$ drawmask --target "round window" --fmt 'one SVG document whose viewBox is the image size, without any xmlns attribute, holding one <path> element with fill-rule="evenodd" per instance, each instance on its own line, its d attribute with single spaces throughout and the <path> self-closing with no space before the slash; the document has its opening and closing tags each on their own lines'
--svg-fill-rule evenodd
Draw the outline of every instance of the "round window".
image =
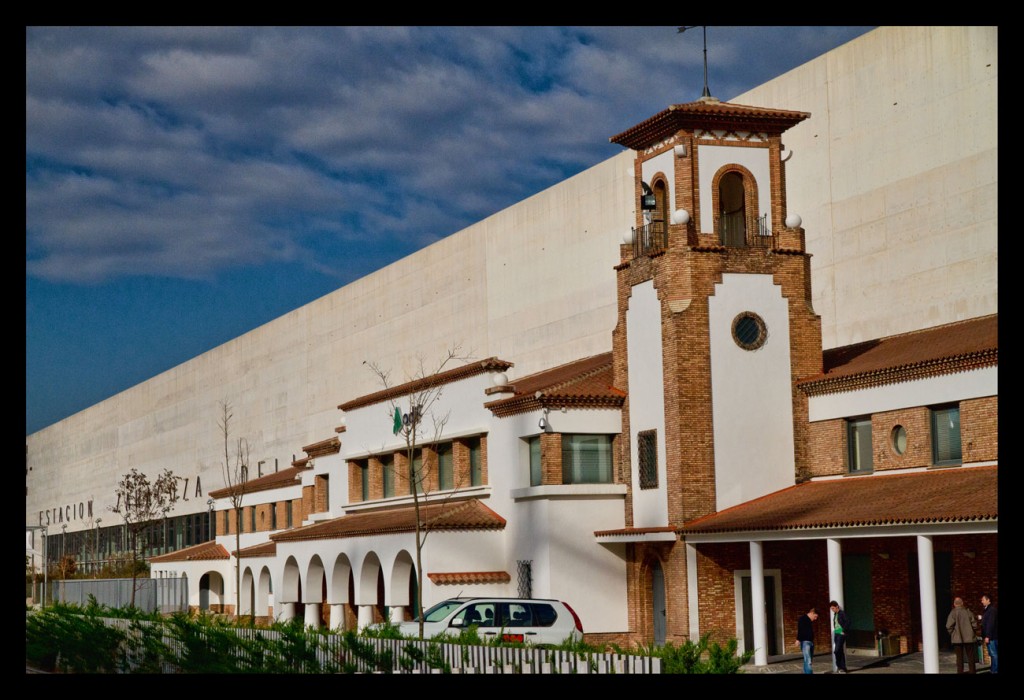
<svg viewBox="0 0 1024 700">
<path fill-rule="evenodd" d="M 746 350 L 755 350 L 763 346 L 767 338 L 767 330 L 763 319 L 755 313 L 747 311 L 739 314 L 734 320 L 732 326 L 733 339 L 738 346 Z"/>
<path fill-rule="evenodd" d="M 903 455 L 906 449 L 907 436 L 905 428 L 901 425 L 896 425 L 891 432 L 891 443 L 893 451 L 898 455 Z"/>
</svg>

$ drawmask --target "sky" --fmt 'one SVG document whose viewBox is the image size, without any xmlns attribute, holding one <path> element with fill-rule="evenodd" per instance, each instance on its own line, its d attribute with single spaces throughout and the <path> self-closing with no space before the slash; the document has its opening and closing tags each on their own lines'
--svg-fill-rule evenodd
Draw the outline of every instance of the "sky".
<svg viewBox="0 0 1024 700">
<path fill-rule="evenodd" d="M 697 100 L 704 89 L 704 28 L 663 27 L 28 27 L 26 31 L 26 434 L 31 434 L 354 281 L 621 152 L 609 138 L 673 104 Z M 706 27 L 708 88 L 713 96 L 726 101 L 869 31 L 871 27 L 711 27 Z"/>
</svg>

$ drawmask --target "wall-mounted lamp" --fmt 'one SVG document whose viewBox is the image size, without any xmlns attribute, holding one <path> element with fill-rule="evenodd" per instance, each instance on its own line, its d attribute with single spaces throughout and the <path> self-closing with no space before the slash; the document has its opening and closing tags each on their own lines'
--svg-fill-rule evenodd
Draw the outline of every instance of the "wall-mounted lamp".
<svg viewBox="0 0 1024 700">
<path fill-rule="evenodd" d="M 964 553 L 967 558 L 974 559 L 976 555 L 976 552 L 972 551 L 967 551 Z"/>
<path fill-rule="evenodd" d="M 881 552 L 880 551 L 879 556 L 881 559 L 888 560 L 890 557 L 889 553 L 885 552 Z"/>
</svg>

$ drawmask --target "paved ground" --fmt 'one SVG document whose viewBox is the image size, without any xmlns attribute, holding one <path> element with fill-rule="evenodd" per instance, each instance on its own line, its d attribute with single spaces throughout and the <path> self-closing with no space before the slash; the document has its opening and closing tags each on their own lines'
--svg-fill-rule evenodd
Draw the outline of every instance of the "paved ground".
<svg viewBox="0 0 1024 700">
<path fill-rule="evenodd" d="M 883 657 L 847 653 L 848 674 L 924 674 L 923 652 L 916 652 L 892 657 Z M 803 674 L 802 656 L 794 654 L 769 658 L 768 665 L 759 667 L 749 664 L 743 667 L 744 673 Z M 939 674 L 956 674 L 955 654 L 951 651 L 939 651 Z M 831 653 L 815 654 L 812 663 L 814 673 L 832 673 Z M 989 674 L 989 665 L 977 664 L 976 671 L 980 674 Z"/>
</svg>

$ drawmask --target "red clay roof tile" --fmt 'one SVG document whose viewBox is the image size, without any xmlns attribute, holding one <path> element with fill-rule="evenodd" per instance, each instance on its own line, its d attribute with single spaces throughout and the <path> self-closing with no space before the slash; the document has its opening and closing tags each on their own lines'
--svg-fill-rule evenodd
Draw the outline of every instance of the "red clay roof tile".
<svg viewBox="0 0 1024 700">
<path fill-rule="evenodd" d="M 353 537 L 380 534 L 415 532 L 415 506 L 403 506 L 398 508 L 353 514 L 271 535 L 271 539 L 276 542 Z M 499 530 L 505 527 L 507 521 L 477 499 L 423 504 L 420 508 L 421 518 L 431 530 Z"/>
<path fill-rule="evenodd" d="M 823 374 L 800 380 L 799 385 L 804 392 L 811 395 L 850 390 L 991 366 L 998 364 L 998 315 L 995 314 L 827 350 L 823 354 Z"/>
<path fill-rule="evenodd" d="M 182 561 L 217 560 L 228 559 L 230 555 L 224 547 L 214 541 L 209 541 L 162 555 L 151 557 L 149 561 L 155 563 L 160 563 Z"/>
<path fill-rule="evenodd" d="M 296 485 L 301 483 L 300 474 L 309 467 L 288 467 L 277 472 L 245 482 L 241 486 L 242 494 Z M 232 488 L 223 488 L 208 492 L 208 496 L 212 498 L 225 498 L 231 496 Z"/>
<path fill-rule="evenodd" d="M 447 573 L 427 573 L 427 577 L 436 585 L 459 585 L 493 583 L 507 583 L 511 580 L 511 576 L 507 572 L 501 571 L 493 571 L 491 572 L 469 572 Z"/>
<path fill-rule="evenodd" d="M 678 529 L 683 535 L 755 530 L 784 530 L 997 520 L 998 516 L 997 466 L 935 469 L 923 472 L 897 474 L 877 473 L 873 475 L 803 483 L 692 521 Z"/>
<path fill-rule="evenodd" d="M 572 362 L 513 381 L 513 396 L 489 402 L 483 405 L 495 415 L 501 417 L 541 408 L 581 407 L 586 408 L 621 407 L 626 393 L 613 386 L 612 353 L 606 353 Z"/>
</svg>

